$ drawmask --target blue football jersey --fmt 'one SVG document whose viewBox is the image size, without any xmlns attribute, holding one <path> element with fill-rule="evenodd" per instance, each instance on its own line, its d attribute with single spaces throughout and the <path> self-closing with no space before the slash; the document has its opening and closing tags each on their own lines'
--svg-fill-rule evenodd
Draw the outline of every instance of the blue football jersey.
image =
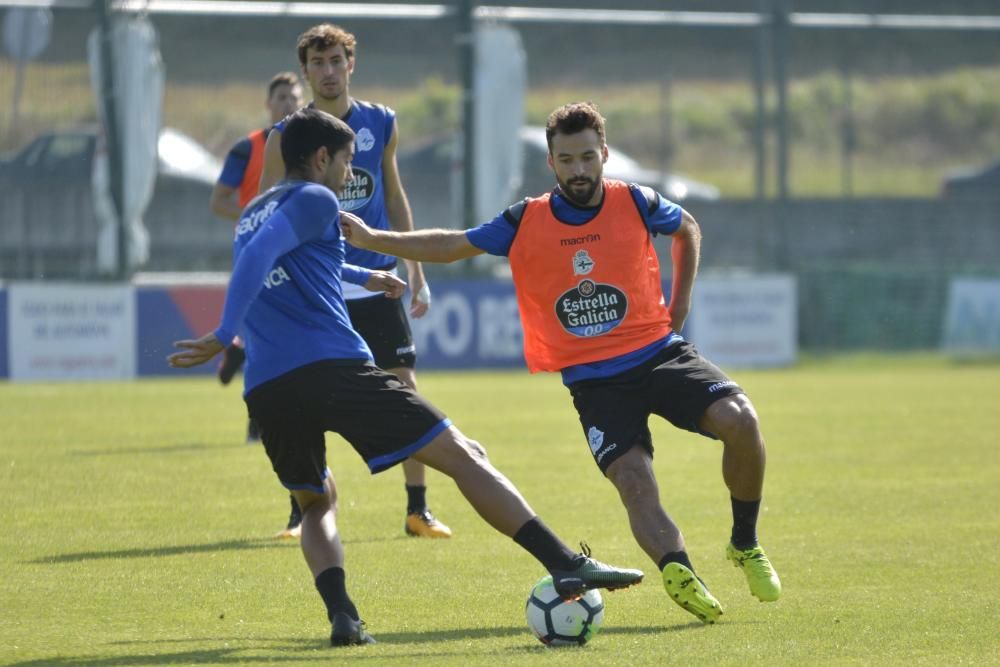
<svg viewBox="0 0 1000 667">
<path fill-rule="evenodd" d="M 367 344 L 352 327 L 343 297 L 342 279 L 345 251 L 339 228 L 340 207 L 333 192 L 319 184 L 302 181 L 281 181 L 268 191 L 260 195 L 245 209 L 237 226 L 234 244 L 234 270 L 227 293 L 222 322 L 215 334 L 227 345 L 237 331 L 244 337 L 247 356 L 245 391 L 303 365 L 326 359 L 369 361 L 373 358 Z"/>
<path fill-rule="evenodd" d="M 356 134 L 354 158 L 352 164 L 353 179 L 337 194 L 342 209 L 358 216 L 370 227 L 380 229 L 389 229 L 383 173 L 383 158 L 385 149 L 392 135 L 396 113 L 388 107 L 354 99 L 350 110 L 343 119 Z M 367 250 L 357 249 L 347 243 L 346 262 L 371 269 L 385 269 L 395 265 L 395 258 Z"/>
</svg>

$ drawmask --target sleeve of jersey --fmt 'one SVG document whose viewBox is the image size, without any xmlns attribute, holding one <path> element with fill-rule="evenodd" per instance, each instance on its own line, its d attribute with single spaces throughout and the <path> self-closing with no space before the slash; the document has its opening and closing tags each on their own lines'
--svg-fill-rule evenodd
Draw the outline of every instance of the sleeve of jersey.
<svg viewBox="0 0 1000 667">
<path fill-rule="evenodd" d="M 340 209 L 338 200 L 332 191 L 322 185 L 310 183 L 298 190 L 284 202 L 281 208 L 285 213 L 300 242 L 304 243 L 321 238 L 333 227 L 339 232 L 339 221 Z"/>
<path fill-rule="evenodd" d="M 373 272 L 366 268 L 346 263 L 342 265 L 341 276 L 342 281 L 347 282 L 361 286 L 364 286 L 372 276 Z"/>
<path fill-rule="evenodd" d="M 502 213 L 492 220 L 479 226 L 466 231 L 466 237 L 471 244 L 489 254 L 499 256 L 507 256 L 516 234 L 516 230 Z"/>
<path fill-rule="evenodd" d="M 244 139 L 233 146 L 227 155 L 223 165 L 223 169 L 217 181 L 220 184 L 232 188 L 238 188 L 241 184 L 249 161 L 250 151 L 249 139 Z"/>
<path fill-rule="evenodd" d="M 227 347 L 232 341 L 243 322 L 252 303 L 263 287 L 266 276 L 279 258 L 299 245 L 300 241 L 290 221 L 283 211 L 279 210 L 274 213 L 240 253 L 234 267 L 227 290 L 221 323 L 214 333 L 215 337 Z"/>
<path fill-rule="evenodd" d="M 643 214 L 645 224 L 651 233 L 669 235 L 674 233 L 680 226 L 683 210 L 680 206 L 665 198 L 646 186 L 631 186 L 631 193 L 639 209 Z"/>
</svg>

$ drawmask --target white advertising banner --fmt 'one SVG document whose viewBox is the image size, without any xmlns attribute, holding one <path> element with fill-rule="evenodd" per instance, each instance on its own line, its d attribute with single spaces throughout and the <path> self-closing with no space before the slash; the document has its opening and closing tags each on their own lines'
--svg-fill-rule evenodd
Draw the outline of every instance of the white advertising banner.
<svg viewBox="0 0 1000 667">
<path fill-rule="evenodd" d="M 21 284 L 11 284 L 8 293 L 8 336 L 10 376 L 12 380 L 63 380 L 124 379 L 134 377 L 136 353 L 136 322 L 134 289 L 125 285 Z"/>
<path fill-rule="evenodd" d="M 700 352 L 716 365 L 727 367 L 757 367 L 782 366 L 794 363 L 797 353 L 797 284 L 793 275 L 776 275 L 713 276 L 703 274 L 696 279 L 691 313 L 685 329 L 686 337 L 694 343 Z"/>
<path fill-rule="evenodd" d="M 945 315 L 943 345 L 947 351 L 960 355 L 995 354 L 1000 352 L 1000 279 L 953 279 L 950 284 L 948 300 Z"/>
</svg>

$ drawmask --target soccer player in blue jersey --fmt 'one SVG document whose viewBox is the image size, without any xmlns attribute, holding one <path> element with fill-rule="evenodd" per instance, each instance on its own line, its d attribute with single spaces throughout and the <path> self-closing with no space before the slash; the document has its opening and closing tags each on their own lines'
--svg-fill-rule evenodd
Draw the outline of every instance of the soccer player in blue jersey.
<svg viewBox="0 0 1000 667">
<path fill-rule="evenodd" d="M 448 262 L 486 253 L 508 257 L 524 333 L 525 356 L 531 371 L 559 371 L 570 392 L 594 461 L 619 493 L 635 539 L 661 571 L 664 588 L 674 602 L 706 623 L 715 623 L 723 610 L 694 570 L 680 530 L 662 507 L 652 463 L 653 446 L 647 420 L 654 413 L 680 428 L 722 440 L 722 474 L 730 496 L 733 521 L 725 556 L 743 571 L 752 594 L 762 601 L 776 601 L 781 595 L 781 582 L 758 541 L 756 527 L 762 497 L 766 454 L 756 411 L 743 390 L 678 334 L 689 312 L 700 251 L 700 231 L 692 215 L 648 188 L 603 178 L 603 166 L 608 157 L 604 121 L 594 104 L 577 102 L 555 109 L 547 121 L 548 161 L 558 184 L 552 192 L 515 203 L 491 221 L 469 230 L 423 230 L 406 233 L 369 229 L 356 219 L 343 215 L 341 222 L 346 239 L 356 246 L 425 261 Z M 673 264 L 672 295 L 668 306 L 662 291 L 659 262 L 652 241 L 655 235 L 670 235 Z"/>
<path fill-rule="evenodd" d="M 405 231 L 413 229 L 412 216 L 396 163 L 398 129 L 394 111 L 388 107 L 351 98 L 350 79 L 354 69 L 356 41 L 354 35 L 335 25 L 319 24 L 305 31 L 298 39 L 297 51 L 302 73 L 312 92 L 313 106 L 345 121 L 357 133 L 352 179 L 337 193 L 343 210 L 356 214 L 372 227 Z M 407 316 L 399 300 L 371 294 L 354 285 L 345 285 L 344 295 L 352 323 L 371 349 L 377 365 L 395 374 L 409 386 L 416 389 L 415 348 Z M 427 505 L 425 467 L 417 461 L 407 461 L 402 464 L 407 495 L 407 512 L 403 528 L 408 535 L 436 538 L 449 538 L 452 532 L 449 527 L 436 518 Z M 428 311 L 431 297 L 420 263 L 407 260 L 405 264 L 411 293 L 410 316 L 420 318 Z M 264 191 L 282 177 L 284 169 L 280 148 L 280 136 L 283 126 L 279 121 L 267 143 L 260 190 Z M 397 263 L 395 257 L 354 248 L 347 245 L 347 262 L 367 268 L 394 271 Z M 295 531 L 294 506 L 287 531 Z"/>
<path fill-rule="evenodd" d="M 317 109 L 303 109 L 289 117 L 280 142 L 287 177 L 253 201 L 243 214 L 236 230 L 235 261 L 219 328 L 195 340 L 177 341 L 179 351 L 167 358 L 172 367 L 185 368 L 206 363 L 223 350 L 239 330 L 244 332 L 248 362 L 244 375 L 247 410 L 260 427 L 264 448 L 281 483 L 293 493 L 303 511 L 301 548 L 331 622 L 331 645 L 373 644 L 346 589 L 343 548 L 335 517 L 336 494 L 326 462 L 324 432 L 339 432 L 362 457 L 374 474 L 412 457 L 453 478 L 464 496 L 484 520 L 528 551 L 552 574 L 555 586 L 563 598 L 572 598 L 591 588 L 623 588 L 642 581 L 642 571 L 611 567 L 568 548 L 534 513 L 512 483 L 491 465 L 482 446 L 462 434 L 442 413 L 394 375 L 375 367 L 367 344 L 351 326 L 341 290 L 344 281 L 396 298 L 405 284 L 391 273 L 344 264 L 345 250 L 338 223 L 342 212 L 335 193 L 351 177 L 355 135 L 343 121 Z"/>
</svg>

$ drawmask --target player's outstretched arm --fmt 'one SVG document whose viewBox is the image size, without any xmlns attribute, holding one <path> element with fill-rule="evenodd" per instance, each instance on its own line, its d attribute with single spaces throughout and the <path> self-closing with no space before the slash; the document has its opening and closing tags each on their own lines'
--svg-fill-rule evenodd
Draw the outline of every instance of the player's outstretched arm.
<svg viewBox="0 0 1000 667">
<path fill-rule="evenodd" d="M 182 340 L 174 342 L 174 346 L 182 350 L 169 356 L 167 360 L 170 366 L 176 368 L 188 368 L 200 365 L 207 362 L 224 349 L 223 345 L 216 337 L 213 332 L 195 340 Z"/>
<path fill-rule="evenodd" d="M 345 239 L 354 247 L 366 249 L 402 258 L 439 263 L 447 263 L 475 256 L 485 252 L 470 243 L 464 231 L 458 230 L 434 229 L 405 232 L 371 229 L 358 216 L 345 212 L 341 212 L 340 225 Z"/>
</svg>

